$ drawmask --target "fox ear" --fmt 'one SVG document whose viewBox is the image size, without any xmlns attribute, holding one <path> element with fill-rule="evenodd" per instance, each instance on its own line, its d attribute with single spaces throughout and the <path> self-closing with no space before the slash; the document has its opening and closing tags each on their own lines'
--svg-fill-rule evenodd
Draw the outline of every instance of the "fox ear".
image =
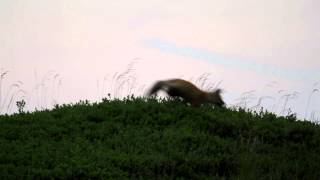
<svg viewBox="0 0 320 180">
<path fill-rule="evenodd" d="M 219 94 L 223 91 L 221 89 L 217 89 L 212 92 Z"/>
</svg>

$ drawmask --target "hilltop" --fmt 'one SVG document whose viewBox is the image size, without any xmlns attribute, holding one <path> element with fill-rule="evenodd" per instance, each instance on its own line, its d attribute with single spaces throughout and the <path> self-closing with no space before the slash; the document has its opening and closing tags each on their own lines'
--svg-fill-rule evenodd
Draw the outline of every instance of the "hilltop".
<svg viewBox="0 0 320 180">
<path fill-rule="evenodd" d="M 74 104 L 58 105 L 52 110 L 34 112 L 0 116 L 0 173 L 1 179 L 42 179 L 46 178 L 67 179 L 179 179 L 316 179 L 320 177 L 320 126 L 309 121 L 299 121 L 292 116 L 280 117 L 268 112 L 248 112 L 242 109 L 213 108 L 209 106 L 194 108 L 184 105 L 180 101 L 163 99 L 158 100 L 137 98 L 130 97 L 123 100 L 113 100 L 105 99 L 100 103 L 91 103 L 84 101 Z"/>
</svg>

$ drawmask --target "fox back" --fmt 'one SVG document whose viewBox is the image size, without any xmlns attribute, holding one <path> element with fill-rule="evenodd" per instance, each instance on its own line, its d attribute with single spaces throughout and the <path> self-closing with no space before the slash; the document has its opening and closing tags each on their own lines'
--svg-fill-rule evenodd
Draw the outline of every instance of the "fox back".
<svg viewBox="0 0 320 180">
<path fill-rule="evenodd" d="M 169 80 L 157 81 L 152 87 L 148 93 L 149 96 L 155 94 L 160 90 L 162 90 L 166 92 L 169 96 L 174 97 L 180 97 L 182 98 L 193 106 L 199 106 L 206 103 L 212 104 L 220 107 L 225 105 L 223 104 L 225 104 L 220 95 L 221 91 L 222 90 L 218 89 L 212 92 L 207 92 L 200 89 L 190 82 L 182 79 L 171 79 Z"/>
</svg>

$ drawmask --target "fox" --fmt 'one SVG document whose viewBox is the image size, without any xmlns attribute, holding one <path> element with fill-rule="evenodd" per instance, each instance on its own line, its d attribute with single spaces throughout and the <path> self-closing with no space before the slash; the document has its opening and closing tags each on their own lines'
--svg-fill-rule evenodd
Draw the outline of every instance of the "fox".
<svg viewBox="0 0 320 180">
<path fill-rule="evenodd" d="M 218 107 L 222 107 L 226 105 L 222 98 L 220 94 L 221 94 L 221 89 L 217 89 L 211 92 L 204 91 L 200 89 L 195 85 L 188 81 L 181 79 L 170 79 L 168 80 L 161 80 L 156 82 L 150 89 L 146 95 L 151 96 L 155 94 L 160 90 L 162 90 L 166 92 L 170 97 L 179 97 L 183 99 L 185 103 L 190 103 L 190 105 L 194 107 L 198 107 L 202 105 L 203 104 L 211 104 Z"/>
</svg>

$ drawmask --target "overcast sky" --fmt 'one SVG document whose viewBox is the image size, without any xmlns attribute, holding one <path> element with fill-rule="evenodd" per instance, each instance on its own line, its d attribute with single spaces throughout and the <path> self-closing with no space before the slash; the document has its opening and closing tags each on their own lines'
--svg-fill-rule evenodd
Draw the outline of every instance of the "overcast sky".
<svg viewBox="0 0 320 180">
<path fill-rule="evenodd" d="M 301 117 L 320 117 L 320 93 L 316 90 L 320 88 L 320 22 L 320 0 L 244 0 L 240 1 L 232 0 L 197 0 L 138 0 L 134 1 L 122 0 L 113 1 L 93 0 L 46 0 L 0 0 L 0 67 L 1 73 L 10 71 L 2 77 L 0 107 L 2 113 L 7 111 L 12 95 L 15 94 L 13 101 L 23 98 L 27 100 L 28 108 L 50 107 L 54 103 L 68 103 L 86 99 L 97 101 L 109 92 L 115 95 L 116 84 L 112 82 L 113 75 L 127 71 L 129 65 L 132 70 L 125 75 L 136 85 L 117 94 L 122 95 L 132 92 L 139 94 L 157 80 L 178 77 L 193 80 L 205 73 L 209 73 L 208 82 L 217 85 L 225 90 L 223 95 L 228 105 L 245 104 L 239 97 L 248 96 L 248 108 L 260 104 L 277 113 L 285 114 L 289 107 Z M 12 104 L 9 111 L 16 111 Z M 25 91 L 18 93 L 18 88 Z M 18 86 L 11 86 L 17 82 Z"/>
</svg>

